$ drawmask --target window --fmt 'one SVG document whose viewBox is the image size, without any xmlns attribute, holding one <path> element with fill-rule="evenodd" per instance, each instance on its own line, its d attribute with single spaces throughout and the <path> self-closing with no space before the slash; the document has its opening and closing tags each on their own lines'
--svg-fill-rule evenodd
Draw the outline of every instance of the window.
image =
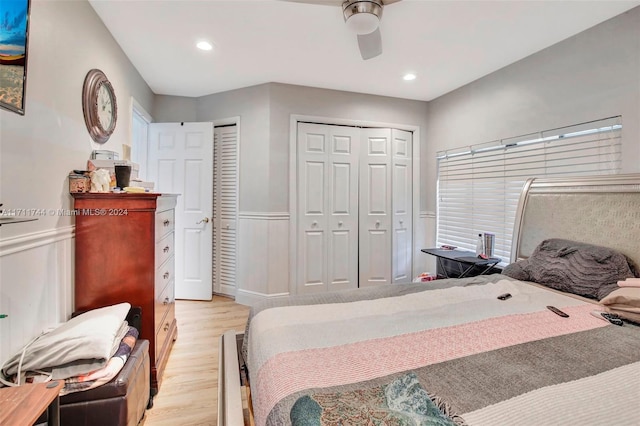
<svg viewBox="0 0 640 426">
<path fill-rule="evenodd" d="M 131 160 L 140 165 L 139 176 L 140 180 L 145 180 L 146 176 L 147 156 L 147 139 L 149 123 L 151 122 L 151 118 L 147 112 L 133 99 L 132 118 L 132 124 L 131 128 L 132 132 L 131 139 L 132 150 L 131 155 Z"/>
<path fill-rule="evenodd" d="M 488 232 L 495 234 L 494 256 L 509 261 L 516 208 L 521 190 L 526 180 L 531 177 L 547 177 L 610 174 L 620 173 L 621 164 L 621 116 L 610 118 L 508 139 L 439 152 L 437 156 L 438 178 L 437 245 L 447 244 L 474 251 L 478 234 Z"/>
</svg>

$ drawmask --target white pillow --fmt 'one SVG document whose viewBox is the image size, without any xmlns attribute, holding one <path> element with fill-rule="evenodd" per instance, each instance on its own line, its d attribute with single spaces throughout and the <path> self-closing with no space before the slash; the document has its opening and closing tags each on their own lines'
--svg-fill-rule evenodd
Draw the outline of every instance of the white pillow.
<svg viewBox="0 0 640 426">
<path fill-rule="evenodd" d="M 613 291 L 603 298 L 600 302 L 609 311 L 617 314 L 626 319 L 636 322 L 640 322 L 640 287 L 622 287 Z"/>
</svg>

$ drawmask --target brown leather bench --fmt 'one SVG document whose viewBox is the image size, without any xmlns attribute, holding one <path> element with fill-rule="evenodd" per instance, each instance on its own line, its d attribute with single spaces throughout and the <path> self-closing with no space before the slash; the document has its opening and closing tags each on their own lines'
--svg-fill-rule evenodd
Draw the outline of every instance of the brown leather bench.
<svg viewBox="0 0 640 426">
<path fill-rule="evenodd" d="M 148 350 L 150 343 L 146 340 L 138 340 L 126 362 L 117 376 L 108 383 L 90 390 L 72 393 L 60 397 L 60 424 L 66 426 L 136 426 L 143 418 L 150 401 L 150 362 Z"/>
</svg>

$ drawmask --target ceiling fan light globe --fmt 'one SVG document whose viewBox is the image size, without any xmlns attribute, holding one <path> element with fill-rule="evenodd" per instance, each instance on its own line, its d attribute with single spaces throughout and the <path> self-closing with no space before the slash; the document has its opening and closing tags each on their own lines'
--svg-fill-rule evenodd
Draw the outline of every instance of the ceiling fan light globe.
<svg viewBox="0 0 640 426">
<path fill-rule="evenodd" d="M 379 25 L 379 17 L 371 13 L 358 13 L 354 14 L 347 18 L 346 24 L 350 31 L 360 35 L 369 34 L 376 30 Z"/>
</svg>

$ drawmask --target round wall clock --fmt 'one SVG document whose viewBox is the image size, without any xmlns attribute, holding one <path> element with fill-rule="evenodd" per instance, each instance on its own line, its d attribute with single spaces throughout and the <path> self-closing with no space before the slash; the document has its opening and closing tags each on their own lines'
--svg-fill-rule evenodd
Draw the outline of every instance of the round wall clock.
<svg viewBox="0 0 640 426">
<path fill-rule="evenodd" d="M 88 73 L 85 78 L 83 89 L 82 98 L 83 112 L 86 125 L 90 135 L 95 142 L 102 144 L 107 141 L 115 129 L 117 118 L 117 106 L 115 93 L 111 84 L 104 73 L 100 70 L 96 69 L 92 69 Z"/>
</svg>

